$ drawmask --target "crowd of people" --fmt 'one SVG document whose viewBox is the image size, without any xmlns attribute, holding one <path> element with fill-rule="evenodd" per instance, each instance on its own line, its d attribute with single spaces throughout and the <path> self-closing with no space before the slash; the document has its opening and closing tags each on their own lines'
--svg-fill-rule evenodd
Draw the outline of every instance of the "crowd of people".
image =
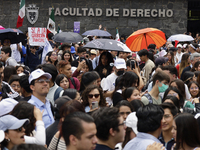
<svg viewBox="0 0 200 150">
<path fill-rule="evenodd" d="M 29 150 L 33 149 L 64 150 L 123 150 L 200 150 L 200 103 L 199 99 L 200 93 L 200 46 L 197 41 L 189 42 L 179 42 L 177 46 L 172 42 L 166 42 L 166 44 L 159 48 L 154 44 L 150 44 L 147 49 L 143 49 L 137 52 L 127 53 L 129 52 L 103 50 L 99 49 L 89 49 L 83 48 L 87 43 L 98 37 L 87 36 L 81 41 L 77 43 L 58 43 L 52 40 L 53 34 L 49 33 L 48 38 L 53 50 L 42 56 L 44 47 L 40 46 L 34 46 L 29 44 L 29 36 L 23 43 L 11 44 L 10 39 L 5 39 L 1 41 L 0 86 L 0 140 L 1 150 Z M 122 42 L 126 42 L 123 36 Z"/>
</svg>

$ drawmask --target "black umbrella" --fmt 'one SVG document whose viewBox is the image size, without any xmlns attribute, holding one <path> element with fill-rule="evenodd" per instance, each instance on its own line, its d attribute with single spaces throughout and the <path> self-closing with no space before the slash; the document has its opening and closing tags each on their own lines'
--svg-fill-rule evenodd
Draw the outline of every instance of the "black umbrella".
<svg viewBox="0 0 200 150">
<path fill-rule="evenodd" d="M 85 45 L 82 47 L 89 48 L 100 49 L 107 50 L 118 51 L 127 52 L 131 52 L 131 51 L 124 43 L 111 39 L 97 39 L 95 40 L 91 40 L 93 41 L 89 42 Z"/>
<path fill-rule="evenodd" d="M 95 36 L 102 36 L 106 37 L 113 36 L 108 32 L 103 30 L 95 29 L 93 30 L 89 30 L 83 33 L 82 35 L 86 35 Z"/>
<path fill-rule="evenodd" d="M 79 42 L 83 40 L 82 36 L 77 33 L 71 32 L 63 32 L 59 33 L 53 36 L 53 40 L 56 42 L 62 43 L 66 42 L 67 43 L 72 43 Z"/>
<path fill-rule="evenodd" d="M 26 37 L 22 31 L 18 29 L 14 29 L 9 28 L 1 30 L 0 31 L 0 40 L 3 41 L 5 39 L 10 39 L 11 43 L 12 44 L 19 43 L 25 41 Z"/>
</svg>

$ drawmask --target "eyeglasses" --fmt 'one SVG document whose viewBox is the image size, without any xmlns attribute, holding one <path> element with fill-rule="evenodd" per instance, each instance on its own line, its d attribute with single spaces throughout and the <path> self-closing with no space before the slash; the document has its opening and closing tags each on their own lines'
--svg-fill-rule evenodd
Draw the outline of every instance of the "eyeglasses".
<svg viewBox="0 0 200 150">
<path fill-rule="evenodd" d="M 189 89 L 194 90 L 200 89 L 197 87 L 192 88 L 194 87 L 192 87 Z"/>
<path fill-rule="evenodd" d="M 169 114 L 166 115 L 163 115 L 164 120 L 165 119 L 167 119 L 172 116 Z"/>
<path fill-rule="evenodd" d="M 36 49 L 36 47 L 34 46 L 30 46 L 31 49 Z"/>
<path fill-rule="evenodd" d="M 56 54 L 52 54 L 52 56 L 59 56 Z"/>
<path fill-rule="evenodd" d="M 89 94 L 88 96 L 89 98 L 93 98 L 93 97 L 97 98 L 101 95 L 100 94 L 96 94 L 92 95 L 94 94 Z"/>
<path fill-rule="evenodd" d="M 172 93 L 174 94 L 169 94 L 166 96 L 175 96 L 175 97 L 179 94 L 175 93 Z"/>
<path fill-rule="evenodd" d="M 16 85 L 14 84 L 10 86 L 14 88 L 16 88 L 14 87 L 20 88 L 20 85 Z"/>
<path fill-rule="evenodd" d="M 42 83 L 47 82 L 45 83 L 50 83 L 50 80 L 48 79 L 38 79 L 40 80 L 36 80 L 35 83 Z"/>
</svg>

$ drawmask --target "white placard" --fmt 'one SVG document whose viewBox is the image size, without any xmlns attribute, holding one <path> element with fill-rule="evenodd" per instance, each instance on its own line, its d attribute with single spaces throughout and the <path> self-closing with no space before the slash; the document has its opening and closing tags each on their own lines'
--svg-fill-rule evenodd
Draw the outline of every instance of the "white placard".
<svg viewBox="0 0 200 150">
<path fill-rule="evenodd" d="M 45 44 L 46 32 L 46 28 L 30 27 L 28 27 L 29 44 L 29 45 L 34 46 L 44 46 Z"/>
</svg>

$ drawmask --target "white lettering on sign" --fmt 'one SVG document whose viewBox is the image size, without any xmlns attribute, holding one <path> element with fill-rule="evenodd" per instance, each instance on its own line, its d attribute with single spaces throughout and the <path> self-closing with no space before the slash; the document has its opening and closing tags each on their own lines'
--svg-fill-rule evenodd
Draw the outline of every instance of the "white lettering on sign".
<svg viewBox="0 0 200 150">
<path fill-rule="evenodd" d="M 106 17 L 117 17 L 121 16 L 126 17 L 141 17 L 139 18 L 146 17 L 172 17 L 174 13 L 173 14 L 173 10 L 169 9 L 130 9 L 124 8 L 121 10 L 118 8 L 105 8 L 105 13 Z M 67 16 L 94 16 L 99 17 L 103 15 L 103 9 L 99 8 L 65 8 L 61 9 L 58 7 L 56 8 L 55 9 L 55 16 L 62 16 L 60 15 Z M 49 16 L 51 13 L 51 9 L 53 8 L 49 8 Z"/>
</svg>

